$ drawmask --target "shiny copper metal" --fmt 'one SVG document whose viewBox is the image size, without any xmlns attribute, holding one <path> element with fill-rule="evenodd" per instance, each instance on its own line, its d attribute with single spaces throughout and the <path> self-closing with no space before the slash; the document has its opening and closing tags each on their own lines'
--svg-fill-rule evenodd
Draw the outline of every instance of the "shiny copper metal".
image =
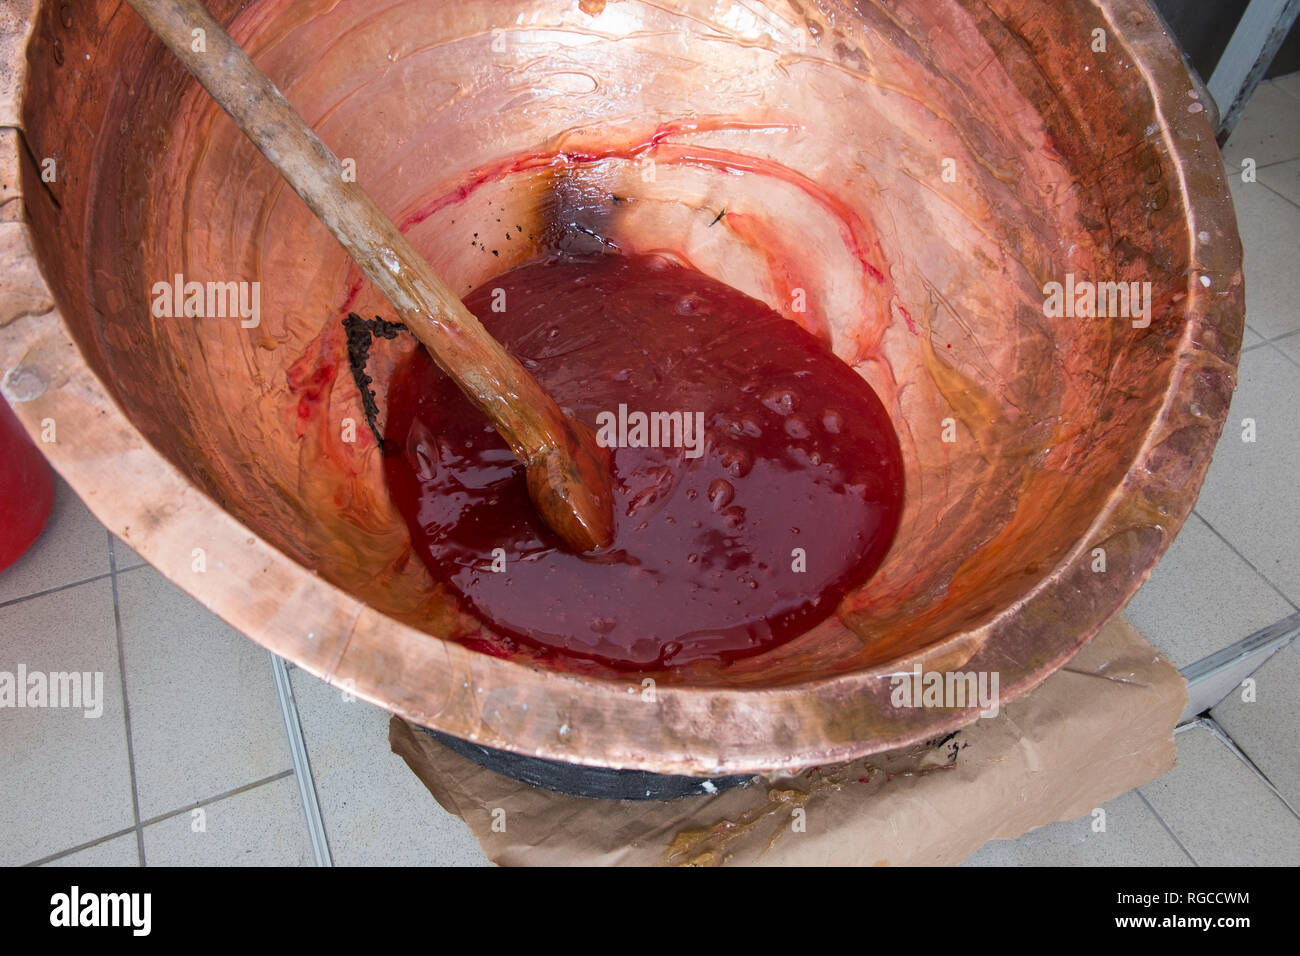
<svg viewBox="0 0 1300 956">
<path fill-rule="evenodd" d="M 998 671 L 1004 704 L 1060 667 L 1138 588 L 1188 515 L 1227 413 L 1244 324 L 1240 245 L 1215 138 L 1171 40 L 1141 0 L 939 0 L 853 4 L 830 0 L 533 3 L 298 0 L 210 6 L 340 157 L 354 157 L 364 185 L 457 291 L 466 291 L 580 222 L 580 234 L 639 250 L 666 249 L 826 334 L 891 407 L 903 442 L 909 494 L 898 542 L 878 574 L 826 624 L 775 651 L 731 666 L 658 674 L 653 703 L 636 679 L 478 654 L 454 640 L 478 628 L 428 582 L 384 493 L 373 443 L 340 440 L 344 419 L 363 420 L 341 365 L 340 308 L 383 313 L 332 240 L 123 5 L 16 2 L 0 11 L 0 202 L 0 262 L 0 372 L 3 391 L 33 435 L 52 417 L 60 438 L 46 453 L 99 517 L 175 581 L 261 645 L 410 719 L 486 745 L 573 762 L 694 773 L 771 770 L 841 760 L 925 738 L 970 721 L 974 713 L 891 707 L 891 673 L 954 668 Z M 260 280 L 263 322 L 154 318 L 150 287 L 178 272 L 194 280 Z M 1152 321 L 1044 317 L 1043 286 L 1068 277 L 1152 283 Z M 41 182 L 43 160 L 55 159 L 57 181 Z M 489 234 L 498 256 L 470 243 Z"/>
<path fill-rule="evenodd" d="M 263 72 L 197 0 L 127 0 L 133 8 L 304 201 L 386 298 L 398 320 L 425 345 L 435 360 L 491 422 L 524 466 L 529 494 L 538 514 L 569 547 L 579 552 L 595 551 L 613 544 L 612 480 L 590 428 L 577 428 L 527 370 L 490 335 L 356 181 Z M 193 42 L 196 29 L 205 35 L 201 46 Z"/>
</svg>

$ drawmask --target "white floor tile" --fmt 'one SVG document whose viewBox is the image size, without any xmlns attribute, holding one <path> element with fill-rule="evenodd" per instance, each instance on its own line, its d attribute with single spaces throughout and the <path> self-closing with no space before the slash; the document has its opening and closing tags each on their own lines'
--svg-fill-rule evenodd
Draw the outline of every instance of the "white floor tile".
<svg viewBox="0 0 1300 956">
<path fill-rule="evenodd" d="M 149 566 L 119 576 L 119 599 L 141 818 L 146 819 L 234 789 L 292 767 L 266 651 L 234 631 Z"/>
<path fill-rule="evenodd" d="M 1230 187 L 1237 214 L 1239 232 L 1242 240 L 1247 326 L 1267 339 L 1300 330 L 1300 270 L 1295 267 L 1297 242 L 1300 238 L 1300 209 L 1260 182 L 1246 183 L 1230 179 Z"/>
<path fill-rule="evenodd" d="M 310 866 L 313 862 L 296 781 L 289 775 L 144 827 L 145 862 L 147 866 Z"/>
<path fill-rule="evenodd" d="M 1282 196 L 1293 204 L 1300 205 L 1300 158 L 1264 168 L 1258 171 L 1258 181 Z"/>
<path fill-rule="evenodd" d="M 1273 655 L 1251 677 L 1253 687 L 1240 687 L 1213 709 L 1212 716 L 1278 789 L 1293 808 L 1300 808 L 1300 717 L 1300 651 L 1292 645 Z M 1246 700 L 1253 694 L 1254 701 Z"/>
<path fill-rule="evenodd" d="M 1249 866 L 1300 866 L 1300 819 L 1293 815 L 1276 795 L 1212 733 L 1199 727 L 1177 734 L 1178 767 L 1139 789 L 1198 865 Z"/>
<path fill-rule="evenodd" d="M 1280 90 L 1286 93 L 1296 99 L 1300 100 L 1300 70 L 1283 76 L 1274 78 L 1271 82 Z"/>
<path fill-rule="evenodd" d="M 1300 414 L 1297 410 L 1297 398 L 1300 394 L 1300 369 L 1271 345 L 1242 354 L 1238 388 L 1234 395 L 1226 424 L 1196 506 L 1196 512 L 1295 605 L 1300 604 L 1300 497 L 1295 492 L 1295 475 L 1300 472 Z M 1246 419 L 1254 420 L 1255 442 L 1243 441 Z"/>
<path fill-rule="evenodd" d="M 100 867 L 130 867 L 139 866 L 139 855 L 136 832 L 131 832 L 45 863 L 46 867 L 89 868 Z"/>
<path fill-rule="evenodd" d="M 490 865 L 465 823 L 445 812 L 402 760 L 391 752 L 388 742 L 389 713 L 358 700 L 345 701 L 341 692 L 298 669 L 291 678 L 334 865 Z"/>
<path fill-rule="evenodd" d="M 27 674 L 76 671 L 102 675 L 102 714 L 87 718 L 85 708 L 0 708 L 0 793 L 0 865 L 22 865 L 134 825 L 117 646 L 110 581 L 104 579 L 0 608 L 0 670 L 17 677 L 19 665 L 26 667 Z"/>
<path fill-rule="evenodd" d="M 1239 172 L 1241 159 L 1252 158 L 1260 166 L 1300 158 L 1300 124 L 1295 121 L 1295 100 L 1274 81 L 1265 81 L 1259 85 L 1225 145 L 1224 154 L 1231 173 L 1234 168 Z"/>
<path fill-rule="evenodd" d="M 1103 805 L 1104 818 L 1089 815 L 1074 821 L 1056 823 L 1035 829 L 1015 840 L 991 840 L 964 862 L 962 866 L 1178 866 L 1191 865 L 1192 861 L 1170 834 L 1159 819 L 1133 790 Z M 1094 828 L 1104 824 L 1104 831 Z"/>
<path fill-rule="evenodd" d="M 1300 331 L 1274 340 L 1270 343 L 1296 364 L 1300 364 Z"/>
<path fill-rule="evenodd" d="M 1291 613 L 1291 605 L 1193 513 L 1148 580 L 1125 609 L 1129 619 L 1163 655 L 1181 669 L 1249 635 Z"/>
</svg>

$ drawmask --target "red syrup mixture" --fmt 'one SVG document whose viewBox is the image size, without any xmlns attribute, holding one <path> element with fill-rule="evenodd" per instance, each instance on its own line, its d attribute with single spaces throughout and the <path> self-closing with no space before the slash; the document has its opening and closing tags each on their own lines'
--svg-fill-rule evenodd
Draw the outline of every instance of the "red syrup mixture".
<svg viewBox="0 0 1300 956">
<path fill-rule="evenodd" d="M 553 259 L 525 265 L 483 284 L 465 304 L 565 409 L 594 430 L 613 454 L 615 541 L 594 556 L 568 552 L 537 516 L 527 495 L 522 468 L 504 442 L 421 347 L 395 375 L 388 396 L 386 476 L 391 496 L 410 528 L 413 547 L 435 578 L 446 583 L 497 634 L 565 654 L 601 661 L 620 670 L 640 670 L 740 657 L 780 645 L 829 616 L 844 593 L 865 582 L 885 557 L 898 525 L 903 493 L 900 451 L 889 416 L 870 387 L 819 340 L 755 299 L 659 256 Z"/>
</svg>

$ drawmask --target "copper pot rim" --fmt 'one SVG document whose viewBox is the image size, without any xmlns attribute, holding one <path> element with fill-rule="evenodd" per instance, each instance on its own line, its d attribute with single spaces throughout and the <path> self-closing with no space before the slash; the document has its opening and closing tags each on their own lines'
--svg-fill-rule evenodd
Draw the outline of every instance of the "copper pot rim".
<svg viewBox="0 0 1300 956">
<path fill-rule="evenodd" d="M 889 696 L 886 676 L 912 670 L 916 654 L 860 670 L 777 687 L 731 688 L 658 685 L 653 715 L 638 692 L 641 680 L 576 676 L 500 659 L 431 636 L 380 614 L 284 555 L 220 507 L 148 443 L 83 357 L 43 277 L 25 218 L 0 219 L 0 257 L 14 265 L 0 290 L 0 368 L 5 372 L 5 394 L 33 438 L 39 441 L 43 418 L 55 416 L 72 440 L 40 447 L 100 521 L 141 552 L 159 571 L 252 640 L 349 693 L 420 724 L 499 749 L 573 763 L 691 774 L 780 771 L 851 759 L 941 735 L 976 720 L 975 709 L 956 710 L 937 720 L 933 711 L 898 711 L 880 718 Z M 1076 547 L 1020 597 L 973 627 L 929 647 L 923 657 L 999 667 L 1002 705 L 1035 687 L 1072 657 L 1137 590 L 1190 512 L 1228 411 L 1179 422 L 1200 429 L 1196 470 L 1160 515 L 1161 540 L 1153 556 L 1117 590 L 1095 589 L 1080 619 L 1047 657 L 1023 658 L 997 652 L 1030 610 L 1049 615 L 1086 567 L 1093 544 L 1144 527 L 1134 503 L 1154 479 L 1155 452 L 1194 389 L 1188 373 L 1209 360 L 1230 380 L 1236 367 L 1202 346 L 1207 335 L 1239 344 L 1244 318 L 1240 296 L 1215 296 L 1197 280 L 1208 275 L 1215 290 L 1231 285 L 1241 272 L 1240 244 L 1227 242 L 1188 252 L 1201 268 L 1188 278 L 1178 350 L 1160 409 L 1125 475 Z M 1206 162 L 1203 153 L 1213 136 L 1205 113 L 1184 110 L 1191 84 L 1171 39 L 1139 0 L 1095 0 L 1105 20 L 1141 23 L 1114 36 L 1142 72 L 1178 182 L 1189 246 L 1204 229 L 1236 237 L 1235 218 L 1222 168 L 1209 172 L 1220 194 L 1194 202 L 1184 167 Z M 33 0 L 0 37 L 0 64 L 11 76 L 12 99 L 0 98 L 0 127 L 20 128 L 26 45 L 40 0 Z M 477 705 L 483 696 L 545 702 L 550 710 L 505 733 Z M 208 574 L 192 573 L 189 542 L 199 530 L 211 544 Z M 19 169 L 20 139 L 0 135 L 0 170 Z M 152 489 L 148 499 L 135 497 L 141 487 Z M 17 381 L 47 383 L 18 389 Z"/>
</svg>

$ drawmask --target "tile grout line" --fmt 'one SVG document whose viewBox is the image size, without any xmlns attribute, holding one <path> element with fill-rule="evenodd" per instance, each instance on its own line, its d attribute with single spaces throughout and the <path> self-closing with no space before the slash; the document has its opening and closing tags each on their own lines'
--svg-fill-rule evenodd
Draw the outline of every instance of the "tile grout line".
<svg viewBox="0 0 1300 956">
<path fill-rule="evenodd" d="M 1300 342 L 1300 330 L 1292 330 L 1270 337 L 1264 337 L 1259 332 L 1254 332 L 1261 340 L 1250 345 L 1244 345 L 1241 350 L 1243 353 L 1271 345 L 1276 347 L 1285 339 L 1296 337 Z"/>
<path fill-rule="evenodd" d="M 1140 789 L 1135 787 L 1133 791 L 1156 818 L 1182 852 L 1186 855 L 1194 867 L 1200 867 L 1199 863 L 1182 842 L 1163 817 L 1150 803 Z"/>
<path fill-rule="evenodd" d="M 1280 81 L 1294 76 L 1295 73 L 1300 71 L 1294 71 L 1278 76 L 1265 79 L 1261 81 L 1261 86 L 1264 82 L 1271 84 L 1274 89 L 1293 100 L 1300 100 L 1300 92 L 1293 94 L 1285 87 L 1281 85 Z"/>
<path fill-rule="evenodd" d="M 1202 725 L 1218 739 L 1256 776 L 1260 779 L 1281 802 L 1292 815 L 1300 820 L 1300 813 L 1290 803 L 1275 785 L 1255 762 L 1250 758 L 1222 725 L 1212 716 L 1208 714 L 1201 718 Z"/>
<path fill-rule="evenodd" d="M 1255 184 L 1261 185 L 1275 196 L 1287 203 L 1291 205 L 1295 208 L 1300 209 L 1300 205 L 1285 195 L 1279 192 L 1257 178 Z M 1257 167 L 1257 169 L 1267 168 L 1267 167 Z M 1294 160 L 1288 160 L 1284 162 L 1290 162 Z"/>
<path fill-rule="evenodd" d="M 136 833 L 136 828 L 132 826 L 108 834 L 95 839 L 21 865 L 23 867 L 38 867 L 48 863 L 103 844 L 126 835 Z"/>
<path fill-rule="evenodd" d="M 292 769 L 286 769 L 277 773 L 201 800 L 141 821 L 140 829 L 156 824 L 199 808 L 209 806 L 223 800 L 279 780 L 294 773 Z M 22 865 L 29 867 L 42 865 L 137 831 L 133 826 L 106 835 Z"/>
<path fill-rule="evenodd" d="M 1279 339 L 1273 339 L 1261 344 L 1263 344 L 1271 348 L 1275 352 L 1279 354 L 1284 360 L 1300 368 L 1300 362 L 1293 358 L 1275 344 Z"/>
<path fill-rule="evenodd" d="M 1211 523 L 1207 518 L 1194 508 L 1193 512 L 1206 526 L 1216 536 L 1285 602 L 1294 611 L 1300 610 L 1300 608 L 1248 559 L 1221 533 Z"/>
<path fill-rule="evenodd" d="M 287 769 L 260 779 L 256 780 L 167 812 L 162 813 L 141 822 L 141 828 L 153 825 L 200 808 L 204 808 L 231 797 L 237 796 L 257 788 L 280 780 L 292 774 L 293 769 Z"/>
<path fill-rule="evenodd" d="M 272 652 L 268 651 L 273 678 L 286 732 L 315 866 L 333 867 L 332 859 L 320 809 L 315 783 L 287 668 L 284 660 Z"/>
<path fill-rule="evenodd" d="M 111 587 L 122 699 L 130 785 L 139 867 L 145 867 L 146 861 L 140 813 L 137 776 L 134 760 L 134 751 L 127 686 L 123 633 L 119 600 L 118 576 L 113 535 L 107 531 Z"/>
<path fill-rule="evenodd" d="M 1272 168 L 1300 160 L 1300 156 L 1296 156 L 1288 159 L 1276 160 L 1266 164 L 1256 164 L 1256 171 Z M 1226 170 L 1226 161 L 1225 168 Z"/>
<path fill-rule="evenodd" d="M 111 570 L 101 574 L 32 593 L 0 602 L 0 610 L 26 601 L 50 595 L 86 584 L 110 578 L 115 573 Z M 145 563 L 127 568 L 118 570 L 116 574 L 124 574 L 146 567 Z"/>
</svg>

